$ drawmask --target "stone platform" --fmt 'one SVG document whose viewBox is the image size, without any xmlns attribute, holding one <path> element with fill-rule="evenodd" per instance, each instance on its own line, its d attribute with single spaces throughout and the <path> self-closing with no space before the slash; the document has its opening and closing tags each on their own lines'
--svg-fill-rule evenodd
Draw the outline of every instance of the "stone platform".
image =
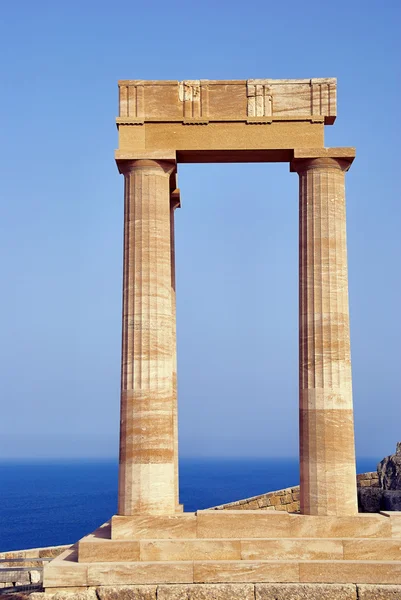
<svg viewBox="0 0 401 600">
<path fill-rule="evenodd" d="M 285 583 L 326 583 L 401 584 L 401 513 L 362 514 L 351 517 L 335 517 L 298 515 L 255 510 L 226 512 L 207 510 L 170 516 L 116 516 L 93 533 L 81 539 L 72 549 L 68 550 L 48 564 L 44 571 L 44 588 L 49 592 L 59 589 L 146 584 Z"/>
</svg>

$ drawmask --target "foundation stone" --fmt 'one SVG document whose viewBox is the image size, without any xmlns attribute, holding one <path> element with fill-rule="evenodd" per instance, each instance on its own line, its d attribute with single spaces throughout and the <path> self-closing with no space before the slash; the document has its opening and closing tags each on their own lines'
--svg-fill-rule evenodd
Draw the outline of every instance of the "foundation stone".
<svg viewBox="0 0 401 600">
<path fill-rule="evenodd" d="M 348 600 L 357 600 L 356 588 L 355 585 L 349 584 L 342 585 L 338 584 L 269 584 L 257 584 L 255 587 L 255 600 Z"/>
</svg>

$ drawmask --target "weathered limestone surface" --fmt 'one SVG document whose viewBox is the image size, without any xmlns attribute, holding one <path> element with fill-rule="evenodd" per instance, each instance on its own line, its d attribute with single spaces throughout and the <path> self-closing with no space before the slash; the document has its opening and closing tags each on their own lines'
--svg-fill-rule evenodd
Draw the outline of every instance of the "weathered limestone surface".
<svg viewBox="0 0 401 600">
<path fill-rule="evenodd" d="M 226 81 L 191 80 L 183 81 L 160 81 L 126 80 L 119 82 L 120 97 L 117 124 L 119 131 L 119 148 L 115 154 L 118 159 L 160 158 L 159 153 L 172 153 L 179 162 L 232 162 L 291 161 L 293 148 L 320 148 L 324 146 L 324 125 L 333 123 L 336 116 L 336 80 L 332 78 L 319 79 L 287 80 L 257 79 Z"/>
<path fill-rule="evenodd" d="M 33 593 L 28 596 L 30 600 L 174 600 L 401 600 L 401 585 L 355 584 L 351 583 L 347 584 L 275 583 L 233 584 L 184 584 L 121 586 L 99 587 L 78 591 L 51 593 Z"/>
<path fill-rule="evenodd" d="M 127 539 L 146 539 L 195 538 L 197 534 L 197 521 L 194 513 L 185 513 L 178 515 L 162 515 L 148 516 L 136 515 L 132 517 L 113 516 L 111 520 L 111 535 L 112 539 L 120 540 Z"/>
<path fill-rule="evenodd" d="M 395 585 L 370 585 L 358 584 L 357 587 L 358 596 L 358 600 L 401 600 L 401 586 Z"/>
<path fill-rule="evenodd" d="M 91 588 L 79 591 L 48 593 L 40 593 L 36 592 L 29 595 L 29 600 L 175 600 L 358 600 L 401 600 L 401 585 L 355 584 L 321 584 L 299 583 L 251 583 L 249 584 L 188 584 L 117 586 Z"/>
<path fill-rule="evenodd" d="M 254 584 L 194 584 L 192 585 L 180 585 L 172 586 L 168 585 L 162 586 L 158 586 L 157 595 L 157 600 L 254 600 Z"/>
<path fill-rule="evenodd" d="M 96 591 L 99 600 L 156 600 L 157 585 L 139 585 L 137 586 L 117 586 L 98 587 Z"/>
<path fill-rule="evenodd" d="M 230 80 L 223 81 L 213 80 L 160 81 L 132 80 L 119 80 L 119 116 L 117 122 L 121 124 L 168 121 L 181 122 L 207 123 L 213 121 L 239 121 L 258 118 L 304 119 L 308 117 L 320 118 L 329 124 L 334 122 L 336 114 L 336 78 L 316 78 L 314 79 L 284 79 L 280 80 L 268 79 Z"/>
<path fill-rule="evenodd" d="M 357 598 L 355 585 L 349 584 L 339 585 L 337 584 L 257 584 L 255 587 L 255 600 L 356 600 Z"/>
<path fill-rule="evenodd" d="M 170 176 L 175 170 L 174 162 L 142 161 L 120 161 L 119 167 L 125 178 L 124 247 L 122 369 L 121 382 L 121 418 L 120 443 L 119 500 L 118 511 L 120 515 L 129 515 L 134 513 L 171 514 L 175 512 L 177 502 L 176 471 L 174 431 L 175 399 L 173 385 L 173 345 L 170 202 Z"/>
<path fill-rule="evenodd" d="M 348 285 L 344 175 L 353 160 L 353 153 L 349 148 L 347 156 L 332 156 L 326 151 L 316 158 L 314 153 L 308 158 L 308 151 L 296 153 L 290 169 L 298 172 L 300 180 L 300 230 L 299 287 L 300 291 L 299 328 L 300 364 L 299 368 L 300 408 L 300 469 L 301 489 L 300 504 L 302 513 L 314 515 L 357 515 L 357 504 L 349 324 Z"/>
</svg>

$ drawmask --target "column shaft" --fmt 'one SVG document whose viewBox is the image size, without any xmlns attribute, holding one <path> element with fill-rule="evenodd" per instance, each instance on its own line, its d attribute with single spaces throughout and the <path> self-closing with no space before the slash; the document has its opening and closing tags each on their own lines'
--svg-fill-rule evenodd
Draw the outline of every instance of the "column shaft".
<svg viewBox="0 0 401 600">
<path fill-rule="evenodd" d="M 346 237 L 345 176 L 351 161 L 331 158 L 316 158 L 293 161 L 292 169 L 298 171 L 300 179 L 299 302 L 299 329 L 300 448 L 301 513 L 315 515 L 352 515 L 357 513 L 356 479 L 351 368 Z"/>
<path fill-rule="evenodd" d="M 118 514 L 129 515 L 136 513 L 157 514 L 174 514 L 176 504 L 174 421 L 172 300 L 171 287 L 170 174 L 175 170 L 175 165 L 166 161 L 120 161 L 119 167 L 125 178 L 124 253 L 122 349 L 119 491 Z"/>
<path fill-rule="evenodd" d="M 180 513 L 183 509 L 179 502 L 179 465 L 178 442 L 178 409 L 177 386 L 177 358 L 176 335 L 176 290 L 175 267 L 175 209 L 180 206 L 179 194 L 172 193 L 171 197 L 170 206 L 170 221 L 171 275 L 171 303 L 172 325 L 172 374 L 173 396 L 174 441 L 174 456 L 175 478 L 175 495 L 176 511 Z"/>
</svg>

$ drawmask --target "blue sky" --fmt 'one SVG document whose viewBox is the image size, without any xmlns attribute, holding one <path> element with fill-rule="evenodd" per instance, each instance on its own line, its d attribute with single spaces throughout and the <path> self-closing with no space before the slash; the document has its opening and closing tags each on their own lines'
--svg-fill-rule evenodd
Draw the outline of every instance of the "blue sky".
<svg viewBox="0 0 401 600">
<path fill-rule="evenodd" d="M 0 25 L 1 84 L 0 105 L 0 254 L 2 277 L 0 367 L 1 422 L 0 457 L 43 457 L 116 456 L 118 443 L 121 310 L 123 185 L 112 158 L 117 142 L 117 79 L 220 79 L 338 77 L 338 117 L 334 126 L 326 128 L 326 146 L 357 146 L 357 158 L 347 176 L 348 239 L 352 346 L 357 455 L 380 458 L 392 452 L 401 436 L 400 319 L 401 286 L 400 131 L 400 3 L 371 1 L 301 2 L 185 2 L 38 1 L 2 2 Z M 285 165 L 179 165 L 182 207 L 176 214 L 179 405 L 181 453 L 185 456 L 296 456 L 298 449 L 298 177 Z"/>
</svg>

